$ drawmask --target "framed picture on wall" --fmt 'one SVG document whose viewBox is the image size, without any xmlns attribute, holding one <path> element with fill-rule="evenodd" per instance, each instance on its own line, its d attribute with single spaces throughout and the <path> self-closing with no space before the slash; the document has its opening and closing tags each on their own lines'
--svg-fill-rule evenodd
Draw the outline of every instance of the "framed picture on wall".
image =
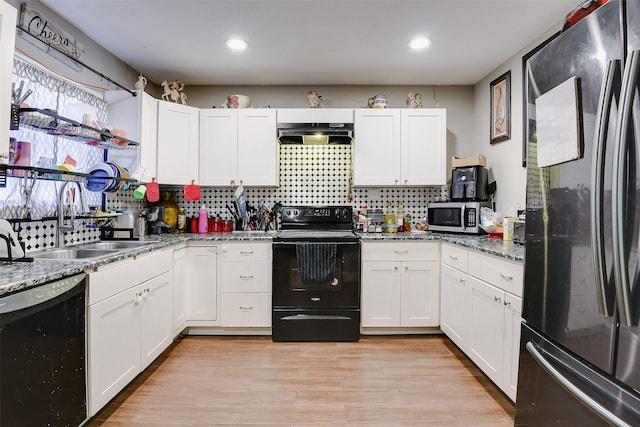
<svg viewBox="0 0 640 427">
<path fill-rule="evenodd" d="M 491 144 L 510 139 L 511 121 L 511 72 L 510 70 L 505 73 L 494 80 L 490 84 L 490 140 Z"/>
</svg>

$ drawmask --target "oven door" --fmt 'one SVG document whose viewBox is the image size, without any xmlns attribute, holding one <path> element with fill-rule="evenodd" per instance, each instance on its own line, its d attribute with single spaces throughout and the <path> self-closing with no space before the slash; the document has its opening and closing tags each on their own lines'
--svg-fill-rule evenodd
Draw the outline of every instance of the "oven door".
<svg viewBox="0 0 640 427">
<path fill-rule="evenodd" d="M 322 308 L 359 308 L 360 294 L 360 245 L 358 241 L 346 242 L 306 242 L 286 241 L 288 242 L 273 242 L 273 307 Z M 328 266 L 329 275 L 325 274 L 314 275 L 313 266 L 315 261 L 319 261 L 319 267 L 326 272 Z M 330 255 L 323 254 L 320 260 L 308 259 L 304 258 L 314 257 L 318 258 L 322 250 L 328 250 Z M 331 265 L 323 265 L 328 259 L 332 261 Z M 329 249 L 320 247 L 325 244 Z M 312 265 L 310 272 L 308 266 Z"/>
</svg>

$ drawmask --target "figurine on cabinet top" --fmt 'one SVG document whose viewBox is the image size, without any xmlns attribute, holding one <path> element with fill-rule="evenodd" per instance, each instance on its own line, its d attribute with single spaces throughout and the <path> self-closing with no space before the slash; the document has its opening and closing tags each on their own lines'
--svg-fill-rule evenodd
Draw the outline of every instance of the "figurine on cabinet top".
<svg viewBox="0 0 640 427">
<path fill-rule="evenodd" d="M 322 99 L 319 91 L 314 90 L 310 90 L 309 92 L 308 90 L 307 100 L 309 104 L 310 108 L 319 108 L 321 107 Z"/>
<path fill-rule="evenodd" d="M 407 99 L 407 107 L 410 108 L 422 108 L 422 95 L 418 93 L 414 94 L 413 92 L 409 92 Z"/>
<path fill-rule="evenodd" d="M 165 80 L 161 83 L 164 90 L 162 95 L 162 99 L 166 101 L 170 99 L 174 102 L 180 101 L 185 106 L 187 97 L 185 93 L 182 92 L 185 85 L 178 80 L 170 82 Z"/>
</svg>

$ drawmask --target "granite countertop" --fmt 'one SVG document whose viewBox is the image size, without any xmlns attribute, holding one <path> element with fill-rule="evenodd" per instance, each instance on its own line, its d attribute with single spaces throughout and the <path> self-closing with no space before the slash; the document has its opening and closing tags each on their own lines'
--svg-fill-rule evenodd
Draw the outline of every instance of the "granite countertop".
<svg viewBox="0 0 640 427">
<path fill-rule="evenodd" d="M 155 243 L 136 248 L 120 250 L 116 253 L 89 259 L 49 259 L 35 258 L 33 262 L 14 262 L 0 261 L 0 295 L 13 292 L 87 271 L 97 267 L 129 258 L 183 242 L 192 241 L 270 241 L 277 232 L 269 232 L 241 231 L 232 233 L 182 234 L 171 234 L 149 235 L 140 240 Z"/>
<path fill-rule="evenodd" d="M 137 248 L 124 249 L 112 254 L 89 259 L 66 260 L 62 259 L 41 259 L 37 258 L 32 262 L 8 262 L 0 261 L 0 296 L 34 286 L 91 270 L 100 266 L 115 262 L 173 245 L 190 241 L 270 241 L 278 232 L 239 231 L 231 233 L 219 233 L 197 234 L 193 233 L 152 235 L 146 236 L 142 240 L 154 243 Z M 516 261 L 522 261 L 524 257 L 524 246 L 482 236 L 457 235 L 444 233 L 427 232 L 423 233 L 357 233 L 362 241 L 424 240 L 444 241 Z"/>
<path fill-rule="evenodd" d="M 418 240 L 434 240 L 448 242 L 471 249 L 519 262 L 524 261 L 524 245 L 514 243 L 511 241 L 504 241 L 500 239 L 493 239 L 485 236 L 455 234 L 432 232 L 427 231 L 420 233 L 357 233 L 362 241 L 371 241 Z"/>
</svg>

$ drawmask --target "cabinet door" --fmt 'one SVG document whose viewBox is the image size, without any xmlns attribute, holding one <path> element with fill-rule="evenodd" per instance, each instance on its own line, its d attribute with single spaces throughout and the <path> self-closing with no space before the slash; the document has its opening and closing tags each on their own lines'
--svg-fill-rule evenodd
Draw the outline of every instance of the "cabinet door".
<svg viewBox="0 0 640 427">
<path fill-rule="evenodd" d="M 11 92 L 12 71 L 15 43 L 15 25 L 17 21 L 17 10 L 2 0 L 0 3 L 0 117 L 4 118 L 0 123 L 0 164 L 7 164 L 9 157 L 9 143 L 10 137 L 8 116 L 10 118 Z"/>
<path fill-rule="evenodd" d="M 137 307 L 143 302 L 139 287 L 134 287 L 88 307 L 88 364 L 89 416 L 95 415 L 104 405 L 140 373 L 140 311 Z"/>
<path fill-rule="evenodd" d="M 354 185 L 363 186 L 399 185 L 400 175 L 400 109 L 356 109 L 354 121 Z"/>
<path fill-rule="evenodd" d="M 145 171 L 140 181 L 145 182 L 150 182 L 153 178 L 157 177 L 157 153 L 158 115 L 158 100 L 154 98 L 150 95 L 140 90 L 141 102 L 140 133 L 139 165 L 143 166 Z"/>
<path fill-rule="evenodd" d="M 469 276 L 470 287 L 468 343 L 469 356 L 494 383 L 500 384 L 503 369 L 504 327 L 504 310 L 503 306 L 504 292 L 493 286 Z"/>
<path fill-rule="evenodd" d="M 446 109 L 401 109 L 401 170 L 400 183 L 404 185 L 445 185 L 447 180 L 446 171 Z"/>
<path fill-rule="evenodd" d="M 503 378 L 501 388 L 515 403 L 517 391 L 521 325 L 521 310 L 522 302 L 521 298 L 505 293 L 504 302 L 504 317 L 505 330 L 504 349 Z"/>
<path fill-rule="evenodd" d="M 237 178 L 242 181 L 244 185 L 257 186 L 278 186 L 278 151 L 276 117 L 276 109 L 244 109 L 238 111 L 238 161 L 237 166 L 238 174 Z"/>
<path fill-rule="evenodd" d="M 187 300 L 187 320 L 206 321 L 217 321 L 217 263 L 216 247 L 187 247 L 188 254 L 187 257 L 188 261 Z"/>
<path fill-rule="evenodd" d="M 238 179 L 238 171 L 237 167 L 238 157 L 238 148 L 237 144 L 238 134 L 238 110 L 232 109 L 205 109 L 200 111 L 199 171 L 200 185 L 229 186 L 230 182 Z"/>
<path fill-rule="evenodd" d="M 187 247 L 174 250 L 173 259 L 173 330 L 174 336 L 180 333 L 185 327 L 187 316 L 186 312 L 187 308 L 186 300 L 187 270 Z"/>
<path fill-rule="evenodd" d="M 145 368 L 169 346 L 172 341 L 173 295 L 173 286 L 172 273 L 168 272 L 147 281 L 137 287 L 142 294 L 142 301 L 139 308 L 141 312 L 140 347 L 141 370 Z"/>
<path fill-rule="evenodd" d="M 362 317 L 362 326 L 367 327 L 396 327 L 400 326 L 400 275 L 399 264 L 388 262 L 366 262 L 362 264 L 362 305 L 361 309 Z"/>
<path fill-rule="evenodd" d="M 467 304 L 469 292 L 468 285 L 467 276 L 463 273 L 447 265 L 441 265 L 441 285 L 440 326 L 442 331 L 461 349 L 466 352 L 467 350 Z"/>
<path fill-rule="evenodd" d="M 164 101 L 158 101 L 158 149 L 157 156 L 158 182 L 162 184 L 172 184 L 179 185 L 190 184 L 192 180 L 198 180 L 198 152 L 199 130 L 199 110 L 193 107 Z"/>
<path fill-rule="evenodd" d="M 421 327 L 438 326 L 439 322 L 439 262 L 416 262 L 404 263 L 401 267 L 401 326 L 406 327 Z"/>
</svg>

